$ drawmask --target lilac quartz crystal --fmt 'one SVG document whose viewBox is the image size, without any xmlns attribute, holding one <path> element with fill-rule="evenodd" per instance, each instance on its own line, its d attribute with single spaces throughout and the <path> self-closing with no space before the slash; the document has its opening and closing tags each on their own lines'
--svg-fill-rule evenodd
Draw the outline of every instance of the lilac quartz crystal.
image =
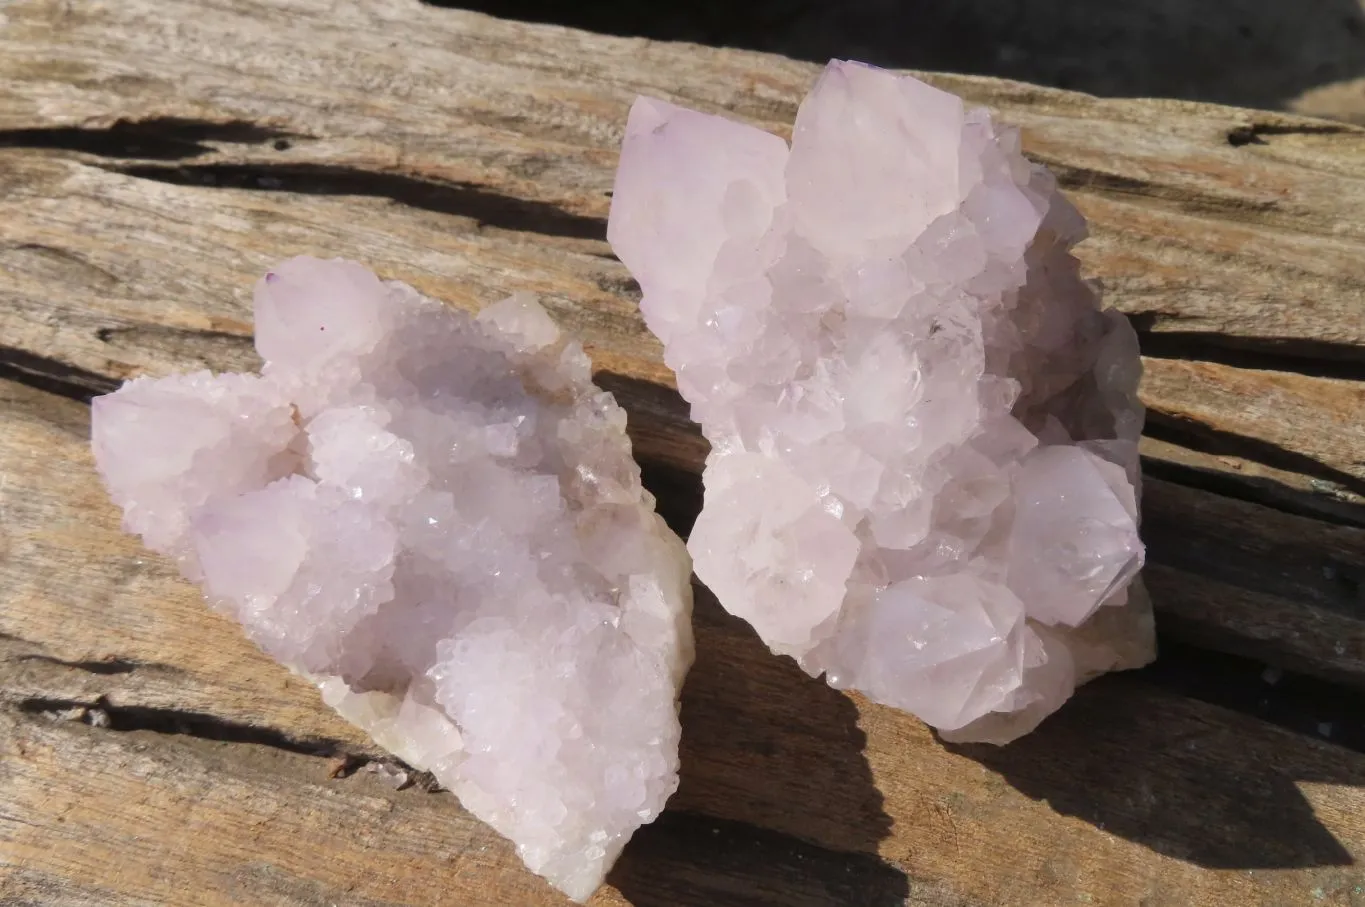
<svg viewBox="0 0 1365 907">
<path fill-rule="evenodd" d="M 256 344 L 266 362 L 261 376 L 197 374 L 137 379 L 93 403 L 93 446 L 100 474 L 125 514 L 124 525 L 202 584 L 213 607 L 237 619 L 263 651 L 319 683 L 326 701 L 392 753 L 434 774 L 470 811 L 513 841 L 526 864 L 576 900 L 592 894 L 636 827 L 655 819 L 678 784 L 678 692 L 692 659 L 690 565 L 685 547 L 656 514 L 631 455 L 623 409 L 591 383 L 589 359 L 533 300 L 514 296 L 471 318 L 349 262 L 294 259 L 273 270 L 255 289 Z"/>
<path fill-rule="evenodd" d="M 774 652 L 791 655 L 811 674 L 917 715 L 951 739 L 1005 742 L 1031 730 L 1093 675 L 1147 663 L 1155 653 L 1150 606 L 1135 581 L 1144 553 L 1137 526 L 1140 361 L 1135 334 L 1121 314 L 1103 310 L 1068 250 L 1086 234 L 1083 218 L 1059 193 L 1052 175 L 1022 157 L 1017 132 L 914 78 L 836 60 L 798 110 L 792 145 L 752 127 L 641 97 L 631 110 L 612 202 L 608 239 L 643 287 L 642 312 L 712 448 L 704 474 L 705 503 L 689 542 L 697 573 L 729 611 L 749 621 Z"/>
</svg>

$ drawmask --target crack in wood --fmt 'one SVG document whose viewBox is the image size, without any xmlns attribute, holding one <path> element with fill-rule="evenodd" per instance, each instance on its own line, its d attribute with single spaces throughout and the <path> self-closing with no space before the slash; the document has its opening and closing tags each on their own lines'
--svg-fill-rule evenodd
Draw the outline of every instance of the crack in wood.
<svg viewBox="0 0 1365 907">
<path fill-rule="evenodd" d="M 68 668 L 102 676 L 130 674 L 139 670 L 151 670 L 169 673 L 182 674 L 182 670 L 175 666 L 156 663 L 151 663 L 118 657 L 69 661 L 42 654 L 17 655 L 13 660 L 19 662 L 38 662 L 55 666 Z"/>
<path fill-rule="evenodd" d="M 122 336 L 153 335 L 174 335 L 187 338 L 192 338 L 197 342 L 219 342 L 238 347 L 253 347 L 253 334 L 222 330 L 187 328 L 161 324 L 131 324 L 129 325 L 102 327 L 95 331 L 96 338 L 102 342 L 111 342 Z"/>
<path fill-rule="evenodd" d="M 60 717 L 72 714 L 87 716 L 97 713 L 106 717 L 100 720 L 100 729 L 121 733 L 144 731 L 167 735 L 178 735 L 225 743 L 258 745 L 293 753 L 324 758 L 343 758 L 368 761 L 370 757 L 356 753 L 336 739 L 299 737 L 277 729 L 228 719 L 202 712 L 154 707 L 113 704 L 103 696 L 90 700 L 29 696 L 18 700 L 15 706 L 22 714 Z M 91 723 L 90 717 L 81 717 L 84 723 Z"/>
<path fill-rule="evenodd" d="M 412 208 L 473 219 L 482 227 L 574 239 L 606 241 L 606 222 L 603 218 L 577 214 L 547 202 L 514 197 L 468 183 L 438 181 L 404 173 L 375 171 L 341 165 L 309 163 L 253 164 L 188 164 L 184 165 L 100 163 L 102 169 L 132 177 L 181 186 L 231 188 L 318 195 L 349 195 L 385 198 Z"/>
<path fill-rule="evenodd" d="M 1358 496 L 1345 497 L 1335 486 L 1311 491 L 1301 490 L 1271 478 L 1251 475 L 1241 475 L 1145 456 L 1141 459 L 1143 477 L 1158 478 L 1169 483 L 1213 493 L 1223 497 L 1260 505 L 1283 513 L 1305 517 L 1336 525 L 1365 528 L 1365 509 Z"/>
<path fill-rule="evenodd" d="M 1229 130 L 1226 135 L 1227 143 L 1235 148 L 1251 144 L 1260 145 L 1269 144 L 1264 139 L 1269 136 L 1306 135 L 1354 135 L 1358 137 L 1365 137 L 1365 132 L 1358 127 L 1347 124 L 1335 124 L 1331 123 L 1313 124 L 1254 123 L 1249 125 L 1241 125 Z"/>
<path fill-rule="evenodd" d="M 114 391 L 122 383 L 118 380 L 66 363 L 54 358 L 42 356 L 14 347 L 0 346 L 0 379 L 8 379 L 29 387 L 88 404 L 94 397 Z"/>
<path fill-rule="evenodd" d="M 1066 161 L 1052 156 L 1025 151 L 1030 160 L 1046 165 L 1056 178 L 1059 186 L 1072 191 L 1093 192 L 1106 195 L 1146 199 L 1166 203 L 1176 210 L 1193 215 L 1216 215 L 1226 220 L 1277 210 L 1279 202 L 1273 199 L 1256 199 L 1232 193 L 1220 194 L 1185 185 L 1175 186 Z"/>
<path fill-rule="evenodd" d="M 1130 321 L 1138 331 L 1142 355 L 1155 358 L 1213 362 L 1238 368 L 1287 372 L 1313 377 L 1365 381 L 1365 357 L 1360 346 L 1354 344 L 1294 339 L 1279 340 L 1246 338 L 1211 332 L 1192 332 L 1151 330 L 1152 318 L 1130 315 Z"/>
<path fill-rule="evenodd" d="M 159 160 L 184 160 L 216 151 L 213 144 L 258 145 L 272 143 L 277 150 L 286 150 L 291 140 L 304 137 L 299 134 L 253 121 L 234 120 L 216 121 L 177 117 L 150 117 L 142 119 L 119 119 L 105 127 L 41 127 L 0 130 L 0 146 L 82 152 L 108 158 Z"/>
<path fill-rule="evenodd" d="M 1246 436 L 1212 426 L 1186 413 L 1164 412 L 1149 405 L 1144 430 L 1145 435 L 1189 449 L 1214 455 L 1233 456 L 1320 480 L 1356 495 L 1365 496 L 1365 479 L 1323 463 L 1311 457 L 1265 440 Z"/>
<path fill-rule="evenodd" d="M 1356 752 L 1365 752 L 1365 693 L 1321 679 L 1269 666 L 1259 660 L 1231 653 L 1207 650 L 1163 632 L 1159 636 L 1159 656 L 1156 662 L 1133 675 L 1159 688 L 1260 719 L 1300 734 L 1328 741 Z"/>
</svg>

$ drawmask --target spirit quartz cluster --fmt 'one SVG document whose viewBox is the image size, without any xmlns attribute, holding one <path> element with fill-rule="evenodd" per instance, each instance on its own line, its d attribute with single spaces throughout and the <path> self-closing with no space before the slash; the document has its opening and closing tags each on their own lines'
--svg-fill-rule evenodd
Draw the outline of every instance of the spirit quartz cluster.
<svg viewBox="0 0 1365 907">
<path fill-rule="evenodd" d="M 1085 224 L 1046 170 L 1021 156 L 1018 134 L 925 83 L 864 65 L 833 61 L 799 109 L 791 145 L 759 129 L 642 97 L 631 110 L 612 202 L 608 239 L 643 288 L 641 310 L 712 448 L 704 474 L 705 501 L 689 542 L 697 573 L 729 611 L 749 621 L 773 651 L 793 656 L 807 672 L 920 716 L 952 739 L 1004 742 L 1028 731 L 1096 673 L 1141 665 L 1154 655 L 1150 607 L 1134 580 L 1144 557 L 1138 531 L 1139 357 L 1135 333 L 1119 313 L 1103 310 L 1069 249 L 1084 236 Z"/>
<path fill-rule="evenodd" d="M 642 98 L 630 112 L 608 236 L 645 291 L 641 308 L 710 443 L 704 507 L 689 542 L 698 573 L 726 606 L 809 672 L 918 715 L 953 739 L 1005 741 L 1028 731 L 1095 673 L 1140 665 L 1153 655 L 1150 609 L 1134 579 L 1144 557 L 1137 530 L 1140 365 L 1134 333 L 1121 316 L 1102 309 L 1070 253 L 1085 227 L 1046 171 L 1022 158 L 1016 133 L 915 79 L 836 61 L 800 108 L 792 145 L 754 128 Z M 397 755 L 431 772 L 475 814 L 511 839 L 528 866 L 579 901 L 593 893 L 634 829 L 656 817 L 678 783 L 678 691 L 692 658 L 688 553 L 655 513 L 631 456 L 622 409 L 591 384 L 588 359 L 533 301 L 516 296 L 469 318 L 350 262 L 295 259 L 271 271 L 255 290 L 256 340 L 263 373 L 139 378 L 93 404 L 93 445 L 98 467 L 130 530 L 170 558 L 267 653 L 319 683 L 326 701 Z"/>
<path fill-rule="evenodd" d="M 534 301 L 514 296 L 470 318 L 348 262 L 294 259 L 270 272 L 255 290 L 256 345 L 266 364 L 260 376 L 195 374 L 134 381 L 93 403 L 93 446 L 98 467 L 129 528 L 200 583 L 213 606 L 237 619 L 263 651 L 320 683 L 325 700 L 398 756 L 433 773 L 474 814 L 512 840 L 527 865 L 577 900 L 592 894 L 636 827 L 655 818 L 678 785 L 678 692 L 692 658 L 690 564 L 681 542 L 655 513 L 630 452 L 622 409 L 591 383 L 589 360 Z"/>
</svg>

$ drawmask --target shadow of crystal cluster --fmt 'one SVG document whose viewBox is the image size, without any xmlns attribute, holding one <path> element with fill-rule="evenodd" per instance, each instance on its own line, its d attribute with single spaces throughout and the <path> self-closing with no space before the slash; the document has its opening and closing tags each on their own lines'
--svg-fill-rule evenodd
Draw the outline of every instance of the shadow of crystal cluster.
<svg viewBox="0 0 1365 907">
<path fill-rule="evenodd" d="M 678 693 L 692 658 L 690 564 L 683 545 L 655 512 L 632 457 L 621 407 L 591 383 L 589 359 L 532 299 L 514 296 L 470 318 L 349 262 L 294 259 L 276 268 L 256 287 L 256 344 L 266 364 L 261 375 L 197 374 L 135 380 L 92 404 L 96 463 L 129 528 L 201 583 L 214 606 L 238 620 L 262 650 L 321 684 L 324 700 L 398 756 L 433 773 L 471 812 L 514 841 L 527 865 L 578 900 L 593 893 L 635 828 L 655 818 L 678 785 Z"/>
<path fill-rule="evenodd" d="M 808 672 L 918 715 L 953 739 L 1004 742 L 1030 730 L 1092 675 L 1146 663 L 1154 654 L 1150 606 L 1132 583 L 1144 559 L 1137 523 L 1140 358 L 1135 334 L 1121 314 L 1103 309 L 1069 249 L 1085 235 L 1084 219 L 1059 193 L 1052 175 L 1021 156 L 1017 132 L 920 81 L 858 64 L 832 62 L 799 110 L 792 145 L 752 127 L 643 98 L 632 108 L 613 197 L 608 237 L 643 289 L 642 311 L 712 447 L 705 474 L 705 503 L 688 543 L 700 578 L 776 652 L 793 656 Z"/>
</svg>

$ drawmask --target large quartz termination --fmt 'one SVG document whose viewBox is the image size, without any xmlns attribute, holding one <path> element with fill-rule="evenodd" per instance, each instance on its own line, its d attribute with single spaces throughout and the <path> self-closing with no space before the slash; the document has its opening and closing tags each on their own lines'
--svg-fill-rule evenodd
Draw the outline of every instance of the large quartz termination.
<svg viewBox="0 0 1365 907">
<path fill-rule="evenodd" d="M 1134 584 L 1144 553 L 1137 531 L 1138 441 L 1144 416 L 1135 392 L 1141 370 L 1135 334 L 1122 315 L 1102 309 L 1068 250 L 1085 235 L 1084 223 L 1046 170 L 1022 157 L 1017 132 L 918 80 L 854 63 L 833 62 L 799 109 L 792 145 L 755 128 L 641 97 L 631 111 L 611 208 L 608 239 L 643 287 L 642 311 L 713 449 L 704 474 L 705 504 L 689 542 L 697 573 L 729 611 L 749 621 L 774 651 L 794 656 L 806 671 L 922 717 L 952 739 L 1003 742 L 1028 731 L 1069 697 L 1077 684 L 1103 671 L 1142 665 L 1154 655 L 1150 606 Z"/>
<path fill-rule="evenodd" d="M 93 446 L 99 470 L 125 516 L 124 525 L 202 584 L 213 606 L 237 619 L 265 652 L 320 683 L 325 700 L 393 753 L 431 772 L 475 814 L 514 842 L 526 864 L 576 900 L 592 894 L 636 827 L 655 819 L 678 784 L 678 691 L 692 659 L 690 563 L 682 543 L 655 513 L 631 455 L 623 409 L 590 382 L 590 362 L 534 301 L 516 296 L 468 317 L 349 262 L 294 258 L 265 276 L 255 293 L 256 345 L 266 362 L 261 376 L 205 373 L 135 381 L 93 403 Z"/>
</svg>

